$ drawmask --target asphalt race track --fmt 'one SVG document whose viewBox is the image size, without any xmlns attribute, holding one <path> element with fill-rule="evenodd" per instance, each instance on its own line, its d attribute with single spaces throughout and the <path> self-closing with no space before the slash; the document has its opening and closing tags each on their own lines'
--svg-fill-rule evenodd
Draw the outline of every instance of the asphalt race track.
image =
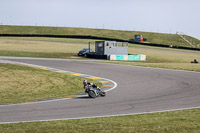
<svg viewBox="0 0 200 133">
<path fill-rule="evenodd" d="M 132 66 L 97 63 L 82 61 L 69 60 L 49 59 L 15 58 L 6 58 L 0 57 L 0 59 L 20 62 L 39 65 L 54 68 L 82 73 L 113 80 L 117 83 L 117 87 L 111 91 L 107 92 L 107 97 L 100 97 L 93 99 L 86 97 L 47 102 L 42 102 L 27 104 L 5 105 L 0 105 L 0 123 L 9 123 L 33 121 L 38 121 L 59 120 L 70 119 L 85 118 L 107 116 L 113 116 L 131 114 L 136 114 L 152 112 L 159 112 L 169 110 L 175 110 L 200 107 L 200 73 L 196 72 L 181 71 L 161 69 L 140 67 Z"/>
</svg>

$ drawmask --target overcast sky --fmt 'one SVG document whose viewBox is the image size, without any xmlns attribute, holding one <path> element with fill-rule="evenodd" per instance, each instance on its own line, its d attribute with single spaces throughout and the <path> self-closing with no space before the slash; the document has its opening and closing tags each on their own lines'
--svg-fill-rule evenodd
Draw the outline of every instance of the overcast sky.
<svg viewBox="0 0 200 133">
<path fill-rule="evenodd" d="M 130 30 L 153 32 L 168 33 L 184 32 L 186 34 L 200 39 L 200 0 L 0 0 L 0 24 L 7 25 L 26 25 L 49 26 L 76 27 L 109 29 Z"/>
</svg>

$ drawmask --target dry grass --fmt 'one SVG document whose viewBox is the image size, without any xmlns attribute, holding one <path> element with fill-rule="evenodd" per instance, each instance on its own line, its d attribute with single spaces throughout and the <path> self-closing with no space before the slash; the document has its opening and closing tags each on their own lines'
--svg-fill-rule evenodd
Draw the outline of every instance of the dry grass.
<svg viewBox="0 0 200 133">
<path fill-rule="evenodd" d="M 17 52 L 21 51 L 26 52 L 35 52 L 46 53 L 44 52 L 53 53 L 76 53 L 81 49 L 88 45 L 72 44 L 65 44 L 61 43 L 47 42 L 31 41 L 17 40 L 0 40 L 0 50 L 3 51 L 13 51 Z"/>
<path fill-rule="evenodd" d="M 86 48 L 89 46 L 86 44 L 75 44 L 71 43 L 55 42 L 36 41 L 29 40 L 7 39 L 0 39 L 0 56 L 9 56 L 28 57 L 34 57 L 53 58 L 78 58 L 80 57 L 77 57 L 78 50 L 79 51 L 84 48 Z M 94 45 L 92 48 L 94 49 Z"/>
<path fill-rule="evenodd" d="M 195 59 L 199 60 L 200 62 L 200 52 L 186 51 L 179 50 L 163 49 L 145 48 L 140 48 L 136 47 L 134 48 L 129 48 L 129 53 L 132 54 L 143 54 L 147 55 L 147 61 L 143 62 L 120 62 L 123 64 L 135 65 L 139 66 L 152 67 L 164 68 L 181 70 L 200 71 L 200 64 L 195 64 L 189 63 Z"/>
<path fill-rule="evenodd" d="M 99 40 L 84 39 L 79 39 L 63 38 L 56 38 L 40 37 L 1 37 L 0 40 L 15 40 L 30 41 L 41 41 L 49 43 L 49 42 L 53 43 L 51 42 L 60 43 L 71 43 L 71 44 L 75 43 L 78 44 L 76 43 L 84 44 L 88 44 L 88 42 L 90 42 L 94 43 L 94 42 Z"/>
</svg>

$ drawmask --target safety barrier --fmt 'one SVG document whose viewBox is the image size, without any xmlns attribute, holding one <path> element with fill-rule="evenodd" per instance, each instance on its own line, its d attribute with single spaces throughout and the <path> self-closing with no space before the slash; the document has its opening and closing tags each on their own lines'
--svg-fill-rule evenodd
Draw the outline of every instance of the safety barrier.
<svg viewBox="0 0 200 133">
<path fill-rule="evenodd" d="M 110 60 L 121 60 L 136 61 L 146 61 L 146 55 L 140 54 L 136 55 L 111 55 L 107 58 Z"/>
</svg>

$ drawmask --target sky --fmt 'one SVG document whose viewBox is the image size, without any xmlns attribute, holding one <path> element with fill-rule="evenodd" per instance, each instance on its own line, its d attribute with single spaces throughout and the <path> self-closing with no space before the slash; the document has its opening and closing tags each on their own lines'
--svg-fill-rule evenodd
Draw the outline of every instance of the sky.
<svg viewBox="0 0 200 133">
<path fill-rule="evenodd" d="M 105 29 L 121 30 L 140 31 L 150 32 L 169 33 L 175 34 L 176 32 L 180 32 L 194 37 L 200 39 L 200 0 L 0 0 L 0 25 L 22 25 L 45 26 L 72 27 L 92 28 Z"/>
</svg>

